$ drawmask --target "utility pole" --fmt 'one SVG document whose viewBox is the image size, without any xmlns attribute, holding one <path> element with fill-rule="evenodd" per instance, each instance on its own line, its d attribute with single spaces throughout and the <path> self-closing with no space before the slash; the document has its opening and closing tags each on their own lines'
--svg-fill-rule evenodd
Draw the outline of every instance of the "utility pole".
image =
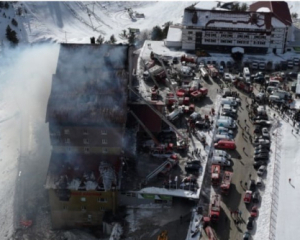
<svg viewBox="0 0 300 240">
<path fill-rule="evenodd" d="M 67 44 L 67 32 L 65 30 L 65 41 Z"/>
</svg>

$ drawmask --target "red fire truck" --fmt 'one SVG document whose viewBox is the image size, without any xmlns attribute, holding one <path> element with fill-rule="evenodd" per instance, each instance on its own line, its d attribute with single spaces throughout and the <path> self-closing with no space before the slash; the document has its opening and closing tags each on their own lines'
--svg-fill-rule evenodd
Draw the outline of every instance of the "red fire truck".
<svg viewBox="0 0 300 240">
<path fill-rule="evenodd" d="M 212 165 L 211 168 L 211 177 L 212 185 L 217 186 L 215 185 L 219 185 L 221 176 L 220 177 L 221 171 L 221 166 L 219 165 Z"/>
<path fill-rule="evenodd" d="M 221 196 L 217 194 L 213 195 L 212 195 L 210 207 L 210 220 L 213 222 L 217 222 L 219 220 L 220 212 L 220 202 L 221 202 L 220 200 Z"/>
<path fill-rule="evenodd" d="M 228 171 L 225 171 L 222 179 L 221 186 L 221 193 L 225 195 L 228 195 L 230 188 L 232 176 L 233 173 Z"/>
<path fill-rule="evenodd" d="M 251 93 L 253 90 L 253 86 L 249 83 L 245 82 L 245 81 L 240 79 L 236 79 L 233 83 L 237 89 L 239 89 L 245 91 L 247 93 Z"/>
</svg>

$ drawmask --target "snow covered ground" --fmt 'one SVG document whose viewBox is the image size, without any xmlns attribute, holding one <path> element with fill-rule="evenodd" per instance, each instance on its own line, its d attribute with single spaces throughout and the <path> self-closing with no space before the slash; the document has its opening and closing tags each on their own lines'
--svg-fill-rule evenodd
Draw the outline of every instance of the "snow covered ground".
<svg viewBox="0 0 300 240">
<path fill-rule="evenodd" d="M 293 133 L 291 124 L 281 120 L 282 125 L 281 148 L 280 168 L 279 175 L 279 186 L 277 186 L 276 191 L 278 198 L 275 203 L 274 202 L 277 212 L 274 216 L 275 229 L 273 230 L 275 237 L 269 239 L 278 239 L 276 240 L 285 239 L 295 240 L 299 239 L 300 233 L 299 222 L 299 218 L 298 214 L 300 210 L 299 204 L 300 194 L 300 153 L 299 149 L 300 143 L 300 135 L 295 133 L 295 128 Z M 289 178 L 291 178 L 291 183 L 289 183 Z"/>
</svg>

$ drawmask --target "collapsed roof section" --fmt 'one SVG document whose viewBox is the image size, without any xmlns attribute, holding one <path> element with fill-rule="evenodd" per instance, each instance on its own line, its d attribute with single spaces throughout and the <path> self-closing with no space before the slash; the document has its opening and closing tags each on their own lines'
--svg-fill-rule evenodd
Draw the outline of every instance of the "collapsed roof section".
<svg viewBox="0 0 300 240">
<path fill-rule="evenodd" d="M 46 122 L 55 122 L 60 125 L 95 125 L 112 126 L 125 124 L 126 120 L 127 91 L 128 77 L 127 69 L 128 65 L 128 46 L 120 45 L 66 44 L 62 44 L 60 50 L 56 74 L 53 77 L 51 94 L 48 103 Z"/>
<path fill-rule="evenodd" d="M 60 154 L 52 153 L 45 186 L 48 189 L 65 189 L 79 191 L 87 191 L 91 190 L 102 191 L 110 191 L 113 187 L 117 188 L 121 169 L 121 159 L 117 156 L 110 156 L 88 155 Z"/>
</svg>

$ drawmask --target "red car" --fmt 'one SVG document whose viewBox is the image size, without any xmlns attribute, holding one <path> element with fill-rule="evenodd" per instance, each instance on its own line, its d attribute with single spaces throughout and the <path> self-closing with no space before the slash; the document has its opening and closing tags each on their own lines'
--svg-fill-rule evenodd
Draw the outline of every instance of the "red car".
<svg viewBox="0 0 300 240">
<path fill-rule="evenodd" d="M 251 216 L 251 217 L 256 218 L 258 215 L 258 210 L 257 206 L 253 206 L 251 210 L 251 214 L 250 212 Z"/>
<path fill-rule="evenodd" d="M 244 203 L 249 204 L 247 203 L 251 203 L 252 197 L 252 191 L 248 190 L 247 190 L 244 197 Z"/>
</svg>

